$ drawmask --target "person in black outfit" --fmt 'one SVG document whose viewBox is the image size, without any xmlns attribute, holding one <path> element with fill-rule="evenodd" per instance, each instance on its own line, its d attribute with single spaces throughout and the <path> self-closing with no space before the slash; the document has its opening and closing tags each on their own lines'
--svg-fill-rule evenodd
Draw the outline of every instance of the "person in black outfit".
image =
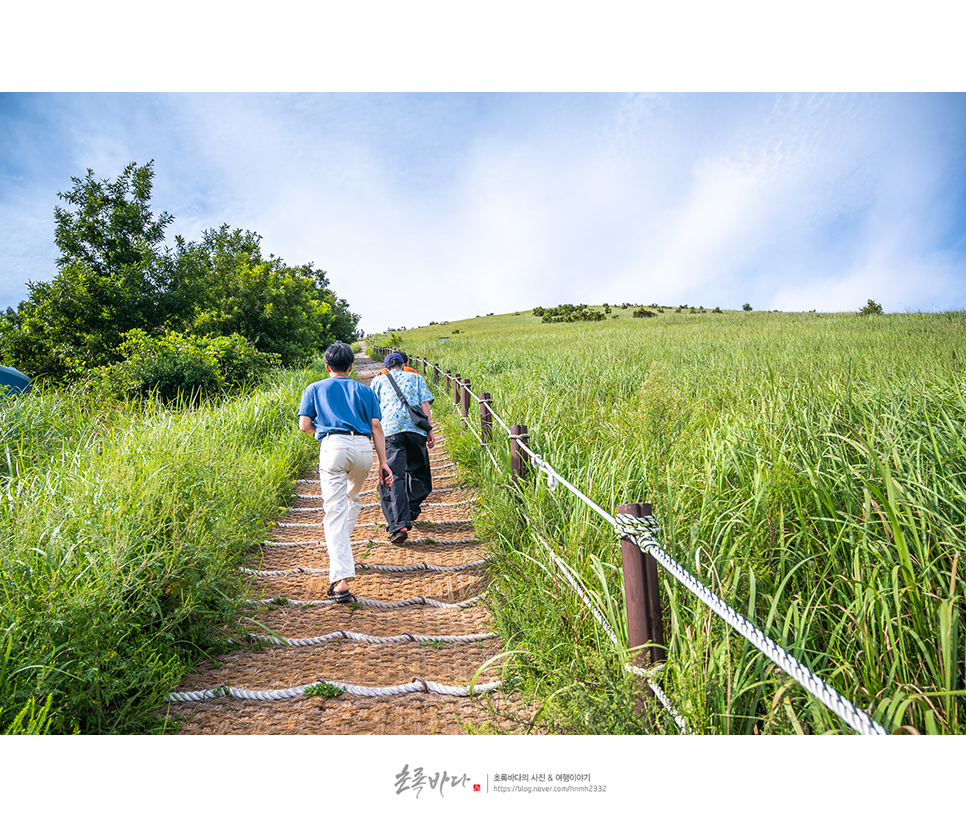
<svg viewBox="0 0 966 834">
<path fill-rule="evenodd" d="M 387 523 L 390 541 L 395 544 L 402 544 L 407 538 L 413 522 L 420 514 L 422 503 L 432 490 L 432 482 L 428 449 L 435 445 L 434 432 L 421 429 L 414 423 L 407 406 L 396 391 L 396 385 L 408 404 L 420 409 L 427 418 L 431 417 L 431 405 L 433 398 L 423 377 L 414 371 L 404 369 L 404 359 L 397 351 L 385 357 L 386 374 L 376 376 L 370 386 L 378 397 L 383 416 L 382 423 L 385 432 L 387 461 L 393 476 L 392 486 L 380 486 L 380 500 Z"/>
</svg>

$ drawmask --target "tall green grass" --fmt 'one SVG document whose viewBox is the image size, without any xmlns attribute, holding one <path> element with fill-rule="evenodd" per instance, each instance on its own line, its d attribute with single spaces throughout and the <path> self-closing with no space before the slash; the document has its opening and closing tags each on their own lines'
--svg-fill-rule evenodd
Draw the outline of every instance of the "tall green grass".
<svg viewBox="0 0 966 834">
<path fill-rule="evenodd" d="M 963 553 L 966 536 L 966 314 L 852 315 L 666 312 L 642 321 L 620 310 L 607 323 L 543 324 L 527 313 L 478 319 L 405 332 L 401 347 L 470 378 L 475 392 L 492 392 L 495 409 L 509 422 L 527 424 L 534 448 L 606 510 L 634 501 L 653 502 L 665 551 L 848 698 L 895 732 L 962 733 L 964 728 Z M 606 609 L 623 609 L 616 535 L 582 504 L 560 489 L 550 493 L 542 479 L 514 498 L 485 458 L 467 447 L 465 464 L 479 471 L 502 556 L 496 615 L 519 651 L 513 655 L 516 672 L 536 698 L 553 697 L 544 717 L 558 729 L 585 732 L 676 731 L 668 719 L 618 706 L 633 687 L 597 627 L 558 578 L 518 517 L 521 506 L 532 525 L 575 567 Z M 663 596 L 669 655 L 662 682 L 693 730 L 708 733 L 824 733 L 848 729 L 669 577 L 663 577 Z"/>
<path fill-rule="evenodd" d="M 163 695 L 173 690 L 188 667 L 218 645 L 214 629 L 229 620 L 243 594 L 236 566 L 249 548 L 264 538 L 266 525 L 289 500 L 295 475 L 313 452 L 295 426 L 298 396 L 309 377 L 290 373 L 263 388 L 229 400 L 197 406 L 169 407 L 153 401 L 136 404 L 103 403 L 84 391 L 36 391 L 18 401 L 7 401 L 0 413 L 0 691 L 0 729 L 9 732 L 97 733 L 161 731 L 164 727 Z"/>
</svg>

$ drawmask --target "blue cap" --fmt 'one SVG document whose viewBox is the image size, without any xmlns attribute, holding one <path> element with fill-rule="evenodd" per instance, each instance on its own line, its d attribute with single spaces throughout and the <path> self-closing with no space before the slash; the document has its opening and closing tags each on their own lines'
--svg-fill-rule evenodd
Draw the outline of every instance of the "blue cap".
<svg viewBox="0 0 966 834">
<path fill-rule="evenodd" d="M 401 354 L 397 352 L 394 352 L 389 354 L 385 357 L 384 364 L 386 368 L 396 365 L 401 365 L 405 363 Z"/>
</svg>

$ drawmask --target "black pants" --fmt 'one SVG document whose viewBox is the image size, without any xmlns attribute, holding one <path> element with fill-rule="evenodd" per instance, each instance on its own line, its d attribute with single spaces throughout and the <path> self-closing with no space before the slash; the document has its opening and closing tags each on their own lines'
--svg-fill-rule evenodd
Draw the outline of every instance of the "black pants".
<svg viewBox="0 0 966 834">
<path fill-rule="evenodd" d="M 390 534 L 398 530 L 411 528 L 413 516 L 418 515 L 422 503 L 432 490 L 429 454 L 426 444 L 426 436 L 415 432 L 404 432 L 385 436 L 386 447 L 387 461 L 393 475 L 393 483 L 390 488 L 380 484 L 380 501 Z"/>
</svg>

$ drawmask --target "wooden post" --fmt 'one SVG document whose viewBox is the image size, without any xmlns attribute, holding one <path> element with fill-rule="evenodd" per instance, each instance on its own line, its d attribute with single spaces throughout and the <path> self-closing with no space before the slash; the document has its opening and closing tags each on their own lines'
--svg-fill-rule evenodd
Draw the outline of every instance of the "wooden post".
<svg viewBox="0 0 966 834">
<path fill-rule="evenodd" d="M 480 399 L 481 438 L 484 444 L 488 444 L 490 442 L 492 430 L 492 413 L 490 409 L 492 398 L 490 393 L 481 393 Z"/>
<path fill-rule="evenodd" d="M 423 376 L 425 377 L 427 370 L 427 360 L 424 358 L 421 359 L 422 365 Z"/>
<path fill-rule="evenodd" d="M 631 539 L 623 538 L 621 544 L 625 594 L 625 604 L 628 629 L 628 648 L 633 649 L 648 643 L 655 644 L 644 650 L 632 651 L 632 663 L 645 669 L 649 665 L 665 662 L 666 656 L 660 602 L 660 590 L 656 559 L 643 552 Z M 651 505 L 646 503 L 620 505 L 617 512 L 640 518 L 652 514 Z"/>
<path fill-rule="evenodd" d="M 521 448 L 519 441 L 526 443 L 529 439 L 527 426 L 515 424 L 510 427 L 510 442 L 511 476 L 512 482 L 516 485 L 529 473 L 529 457 L 525 450 Z"/>
<path fill-rule="evenodd" d="M 453 393 L 454 397 L 453 401 L 455 406 L 459 406 L 460 402 L 461 396 L 460 386 L 462 381 L 457 373 L 454 377 L 454 388 Z"/>
<path fill-rule="evenodd" d="M 467 421 L 471 396 L 471 389 L 470 380 L 466 379 L 462 379 L 463 386 L 462 395 L 461 412 L 462 418 L 464 422 L 469 422 Z"/>
<path fill-rule="evenodd" d="M 433 384 L 438 386 L 440 370 L 438 363 L 433 363 Z"/>
</svg>

